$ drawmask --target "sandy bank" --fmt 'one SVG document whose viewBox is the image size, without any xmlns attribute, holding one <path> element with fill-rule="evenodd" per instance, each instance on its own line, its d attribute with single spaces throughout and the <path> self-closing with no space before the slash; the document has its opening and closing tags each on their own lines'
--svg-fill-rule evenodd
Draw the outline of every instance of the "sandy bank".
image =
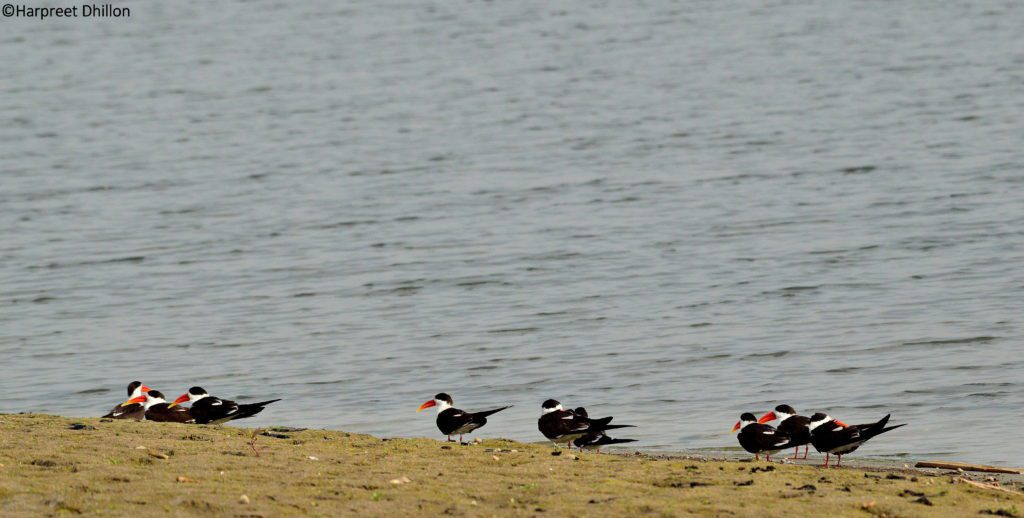
<svg viewBox="0 0 1024 518">
<path fill-rule="evenodd" d="M 258 457 L 249 444 L 253 431 L 239 428 L 66 418 L 42 415 L 0 415 L 0 516 L 78 514 L 97 515 L 322 516 L 354 515 L 365 516 L 641 516 L 983 516 L 987 513 L 1024 517 L 1024 496 L 1020 495 L 1022 476 L 1000 480 L 1002 490 L 963 483 L 959 476 L 925 471 L 883 471 L 852 468 L 822 470 L 818 467 L 729 461 L 712 461 L 561 452 L 556 457 L 550 447 L 494 439 L 472 446 L 451 445 L 429 439 L 386 439 L 326 430 L 286 431 L 257 436 Z M 980 473 L 971 478 L 984 483 L 986 476 Z"/>
</svg>

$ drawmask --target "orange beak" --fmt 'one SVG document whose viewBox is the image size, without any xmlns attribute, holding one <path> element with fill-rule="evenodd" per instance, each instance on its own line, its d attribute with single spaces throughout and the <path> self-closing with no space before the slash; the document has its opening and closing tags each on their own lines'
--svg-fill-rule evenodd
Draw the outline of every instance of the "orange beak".
<svg viewBox="0 0 1024 518">
<path fill-rule="evenodd" d="M 152 390 L 148 387 L 144 385 L 143 384 L 140 388 L 140 390 L 142 393 L 146 393 Z"/>
<path fill-rule="evenodd" d="M 188 401 L 189 397 L 188 393 L 185 393 L 180 396 L 171 403 L 168 407 L 169 408 L 173 407 L 177 405 Z"/>
<path fill-rule="evenodd" d="M 845 423 L 841 421 L 837 420 L 835 420 L 835 423 L 845 428 L 845 427 L 850 426 Z"/>
<path fill-rule="evenodd" d="M 741 422 L 738 421 L 734 426 L 731 431 L 731 433 L 735 433 L 736 432 L 741 428 Z"/>
<path fill-rule="evenodd" d="M 762 416 L 758 421 L 758 423 L 762 424 L 776 420 L 777 416 L 774 411 L 770 411 Z"/>
<path fill-rule="evenodd" d="M 128 400 L 120 405 L 123 407 L 128 406 L 132 404 L 139 403 L 144 403 L 147 399 L 145 395 L 143 395 Z"/>
<path fill-rule="evenodd" d="M 432 399 L 422 404 L 417 410 L 417 412 L 419 412 L 436 405 L 436 402 Z"/>
</svg>

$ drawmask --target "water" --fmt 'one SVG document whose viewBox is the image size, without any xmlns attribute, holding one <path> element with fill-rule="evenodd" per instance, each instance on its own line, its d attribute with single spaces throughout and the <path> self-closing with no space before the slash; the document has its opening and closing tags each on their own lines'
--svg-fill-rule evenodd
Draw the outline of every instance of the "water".
<svg viewBox="0 0 1024 518">
<path fill-rule="evenodd" d="M 198 383 L 217 395 L 245 399 L 285 398 L 249 423 L 328 427 L 386 435 L 438 436 L 431 416 L 412 412 L 437 391 L 448 391 L 462 409 L 517 405 L 493 418 L 481 434 L 536 441 L 540 403 L 550 396 L 639 427 L 623 433 L 647 449 L 668 451 L 735 446 L 728 430 L 742 411 L 761 411 L 784 401 L 807 413 L 823 409 L 848 422 L 872 421 L 889 412 L 909 426 L 870 443 L 857 456 L 908 455 L 1024 465 L 1018 443 L 1024 390 L 1022 342 L 1024 131 L 1024 7 L 1017 3 L 925 2 L 624 3 L 462 2 L 341 4 L 327 0 L 290 4 L 262 1 L 206 4 L 130 2 L 131 20 L 4 20 L 0 46 L 0 305 L 0 410 L 98 416 L 123 398 L 126 383 L 138 378 L 172 396 Z"/>
</svg>

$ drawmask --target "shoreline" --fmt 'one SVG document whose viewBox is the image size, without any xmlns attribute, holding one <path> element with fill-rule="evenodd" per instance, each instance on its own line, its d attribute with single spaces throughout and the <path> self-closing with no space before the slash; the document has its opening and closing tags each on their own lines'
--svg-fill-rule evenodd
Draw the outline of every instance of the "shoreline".
<svg viewBox="0 0 1024 518">
<path fill-rule="evenodd" d="M 649 515 L 654 516 L 775 516 L 780 515 L 903 516 L 995 515 L 1024 517 L 1024 476 L 851 463 L 839 469 L 824 469 L 815 465 L 759 462 L 692 454 L 571 452 L 546 446 L 490 438 L 467 446 L 424 438 L 383 438 L 331 430 L 276 428 L 243 428 L 59 417 L 39 414 L 0 414 L 0 515 L 29 516 L 66 513 L 93 515 L 157 514 L 274 516 L 300 514 L 323 516 L 343 514 L 377 516 L 413 513 L 418 515 L 587 516 Z"/>
</svg>

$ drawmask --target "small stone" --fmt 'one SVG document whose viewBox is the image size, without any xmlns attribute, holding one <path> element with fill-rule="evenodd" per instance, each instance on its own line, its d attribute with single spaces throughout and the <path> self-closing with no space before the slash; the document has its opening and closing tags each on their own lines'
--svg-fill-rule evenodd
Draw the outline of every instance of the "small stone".
<svg viewBox="0 0 1024 518">
<path fill-rule="evenodd" d="M 176 479 L 177 482 L 182 483 L 194 483 L 198 482 L 197 480 L 184 476 L 178 476 Z"/>
<path fill-rule="evenodd" d="M 169 459 L 169 456 L 165 454 L 157 452 L 151 451 L 147 451 L 147 454 L 151 457 L 157 458 L 158 459 L 165 460 Z"/>
<path fill-rule="evenodd" d="M 403 477 L 390 480 L 389 483 L 393 484 L 394 485 L 398 485 L 405 484 L 411 482 L 411 480 L 407 476 L 403 476 Z"/>
<path fill-rule="evenodd" d="M 250 500 L 248 496 L 243 494 L 239 499 L 239 503 L 244 505 L 245 504 L 249 504 Z"/>
<path fill-rule="evenodd" d="M 145 450 L 148 448 L 145 446 L 141 446 L 141 445 L 134 448 L 137 450 Z"/>
<path fill-rule="evenodd" d="M 310 456 L 306 457 L 310 460 L 316 461 L 319 460 L 318 457 L 310 455 Z"/>
<path fill-rule="evenodd" d="M 500 461 L 500 458 L 498 456 L 494 455 L 492 455 L 492 459 L 496 461 Z"/>
</svg>

